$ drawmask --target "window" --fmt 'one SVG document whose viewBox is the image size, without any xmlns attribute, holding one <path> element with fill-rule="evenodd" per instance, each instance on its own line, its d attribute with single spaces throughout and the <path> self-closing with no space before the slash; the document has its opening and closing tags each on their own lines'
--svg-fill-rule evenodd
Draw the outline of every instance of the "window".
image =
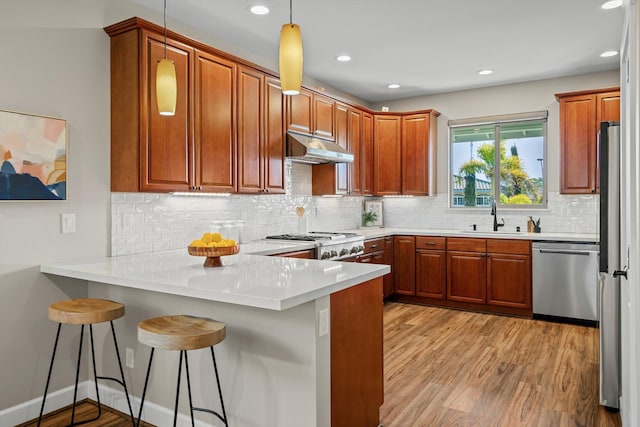
<svg viewBox="0 0 640 427">
<path fill-rule="evenodd" d="M 538 112 L 449 121 L 450 147 L 450 203 L 452 207 L 489 207 L 495 200 L 498 205 L 511 208 L 546 208 L 545 157 L 547 111 Z"/>
</svg>

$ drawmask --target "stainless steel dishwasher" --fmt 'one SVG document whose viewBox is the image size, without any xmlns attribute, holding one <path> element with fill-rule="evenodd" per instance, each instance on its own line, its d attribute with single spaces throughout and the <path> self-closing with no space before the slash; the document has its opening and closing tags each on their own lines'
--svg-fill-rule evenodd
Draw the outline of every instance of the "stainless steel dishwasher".
<svg viewBox="0 0 640 427">
<path fill-rule="evenodd" d="M 597 326 L 598 317 L 598 263 L 599 245 L 590 243 L 537 242 L 533 242 L 532 246 L 533 254 L 532 266 L 533 292 L 533 313 L 535 317 L 561 318 L 565 320 Z"/>
</svg>

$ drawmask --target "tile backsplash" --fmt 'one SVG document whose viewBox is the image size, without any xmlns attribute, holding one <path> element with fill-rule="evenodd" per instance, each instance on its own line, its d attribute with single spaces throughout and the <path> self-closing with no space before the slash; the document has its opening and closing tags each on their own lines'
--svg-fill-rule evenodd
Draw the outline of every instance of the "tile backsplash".
<svg viewBox="0 0 640 427">
<path fill-rule="evenodd" d="M 260 239 L 270 234 L 293 233 L 298 232 L 298 218 L 295 212 L 297 206 L 304 207 L 309 229 L 326 231 L 357 228 L 361 223 L 363 197 L 323 197 L 311 196 L 311 166 L 287 161 L 285 169 L 286 195 L 181 196 L 163 193 L 111 193 L 112 225 L 111 256 L 184 248 L 192 240 L 204 232 L 220 225 L 221 221 L 242 221 L 241 239 L 245 241 Z M 460 210 L 448 208 L 448 195 L 442 194 L 434 197 L 384 198 L 384 224 L 388 227 L 445 229 L 465 229 L 476 223 L 480 229 L 490 229 L 492 222 L 488 207 L 479 212 L 471 209 Z M 542 232 L 592 233 L 596 231 L 599 197 L 590 195 L 580 196 L 549 193 L 548 209 L 542 210 L 498 210 L 498 218 L 505 218 L 505 230 L 514 230 L 518 226 L 525 230 L 528 216 L 541 217 Z"/>
</svg>

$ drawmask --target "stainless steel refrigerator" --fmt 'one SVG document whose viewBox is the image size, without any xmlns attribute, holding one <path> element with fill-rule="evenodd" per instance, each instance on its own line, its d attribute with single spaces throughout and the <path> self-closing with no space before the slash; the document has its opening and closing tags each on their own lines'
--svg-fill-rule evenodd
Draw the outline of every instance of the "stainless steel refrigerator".
<svg viewBox="0 0 640 427">
<path fill-rule="evenodd" d="M 620 375 L 620 275 L 625 274 L 621 270 L 620 233 L 620 127 L 618 122 L 601 122 L 599 136 L 600 192 L 600 204 L 599 229 L 600 237 L 598 310 L 600 339 L 600 404 L 611 410 L 619 410 L 620 386 L 621 382 Z"/>
</svg>

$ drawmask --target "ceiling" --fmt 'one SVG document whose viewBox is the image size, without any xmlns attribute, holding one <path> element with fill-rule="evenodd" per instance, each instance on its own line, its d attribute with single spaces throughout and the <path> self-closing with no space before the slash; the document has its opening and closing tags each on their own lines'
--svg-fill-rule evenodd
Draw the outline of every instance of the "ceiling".
<svg viewBox="0 0 640 427">
<path fill-rule="evenodd" d="M 601 58 L 600 53 L 609 50 L 619 50 L 624 17 L 623 8 L 604 10 L 600 8 L 603 0 L 293 0 L 293 22 L 301 26 L 304 52 L 304 75 L 372 103 L 409 97 L 615 69 L 619 68 L 619 57 Z M 176 20 L 218 39 L 227 41 L 240 49 L 277 64 L 280 27 L 289 20 L 289 2 L 285 0 L 167 0 L 168 28 Z M 132 0 L 162 15 L 162 0 Z M 266 4 L 271 10 L 268 15 L 259 16 L 251 14 L 247 9 L 254 4 Z M 353 60 L 342 64 L 334 59 L 339 54 L 349 54 Z M 494 74 L 482 76 L 476 73 L 483 69 L 494 69 Z M 386 88 L 391 83 L 400 84 L 398 89 Z"/>
</svg>

